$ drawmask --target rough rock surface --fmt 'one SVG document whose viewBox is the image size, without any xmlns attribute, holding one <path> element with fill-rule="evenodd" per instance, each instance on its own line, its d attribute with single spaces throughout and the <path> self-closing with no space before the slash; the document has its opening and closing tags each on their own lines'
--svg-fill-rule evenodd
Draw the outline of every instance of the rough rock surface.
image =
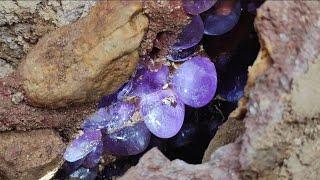
<svg viewBox="0 0 320 180">
<path fill-rule="evenodd" d="M 0 59 L 0 78 L 3 78 L 13 72 L 14 70 L 12 66 L 4 61 L 3 59 Z"/>
<path fill-rule="evenodd" d="M 320 174 L 320 164 L 318 160 L 320 155 L 320 102 L 319 83 L 320 61 L 320 3 L 316 1 L 267 1 L 258 11 L 255 24 L 262 48 L 259 56 L 249 73 L 249 82 L 246 88 L 246 97 L 241 108 L 246 107 L 247 111 L 240 110 L 246 113 L 244 118 L 245 132 L 235 142 L 219 148 L 211 154 L 210 160 L 206 163 L 199 165 L 190 165 L 180 161 L 169 161 L 160 154 L 153 150 L 146 154 L 136 166 L 132 168 L 124 175 L 124 179 L 130 177 L 152 179 L 156 178 L 161 179 L 197 179 L 223 179 L 318 179 Z M 197 174 L 193 174 L 195 170 Z"/>
<path fill-rule="evenodd" d="M 20 92 L 23 92 L 21 83 L 18 76 L 14 73 L 9 76 L 5 78 L 0 79 L 0 131 L 17 130 L 27 130 L 45 128 L 55 128 L 61 130 L 75 131 L 75 129 L 79 126 L 83 119 L 95 110 L 95 103 L 59 109 L 57 110 L 52 110 L 37 108 L 28 105 L 24 100 L 23 94 Z M 15 98 L 19 93 L 23 98 L 19 101 L 15 103 Z"/>
<path fill-rule="evenodd" d="M 95 1 L 63 1 L 53 0 L 49 1 L 41 0 L 35 0 L 31 1 L 1 1 L 0 6 L 0 58 L 15 66 L 18 65 L 20 60 L 25 57 L 25 56 L 33 46 L 37 43 L 38 39 L 46 33 L 58 27 L 74 22 L 78 19 L 86 15 L 88 11 L 95 3 Z"/>
<path fill-rule="evenodd" d="M 167 1 L 149 0 L 144 2 L 144 12 L 149 19 L 150 20 L 148 32 L 146 34 L 144 40 L 141 45 L 141 55 L 148 55 L 153 49 L 154 46 L 159 50 L 163 51 L 161 55 L 165 55 L 168 47 L 174 43 L 174 41 L 182 29 L 190 20 L 188 16 L 184 11 L 181 0 Z M 159 39 L 163 39 L 163 43 L 158 43 Z M 163 38 L 164 35 L 167 38 Z"/>
<path fill-rule="evenodd" d="M 36 179 L 41 177 L 49 171 L 53 170 L 62 163 L 61 155 L 64 150 L 65 145 L 64 144 L 58 133 L 53 130 L 36 130 L 28 132 L 8 132 L 0 134 L 0 142 L 1 146 L 0 151 L 0 179 Z"/>
<path fill-rule="evenodd" d="M 210 159 L 212 153 L 220 147 L 228 144 L 233 142 L 243 134 L 245 130 L 244 123 L 243 121 L 234 119 L 235 118 L 229 118 L 224 124 L 220 126 L 216 133 L 214 137 L 210 142 L 205 152 L 203 157 L 202 162 L 208 162 Z"/>
<path fill-rule="evenodd" d="M 124 176 L 121 177 L 120 180 L 133 179 L 177 179 L 181 180 L 198 179 L 204 180 L 221 179 L 235 179 L 239 178 L 237 174 L 228 174 L 228 170 L 239 169 L 239 164 L 236 160 L 236 156 L 239 154 L 239 150 L 237 150 L 235 145 L 232 144 L 219 149 L 216 153 L 215 156 L 211 158 L 212 162 L 196 165 L 191 165 L 184 162 L 185 161 L 177 160 L 171 161 L 166 158 L 158 149 L 154 148 L 145 154 L 139 161 L 138 165 L 129 169 Z M 223 158 L 226 160 L 219 163 L 219 158 Z"/>
<path fill-rule="evenodd" d="M 138 49 L 148 26 L 148 18 L 142 14 L 142 4 L 138 1 L 108 1 L 99 3 L 93 8 L 87 16 L 72 24 L 64 26 L 57 30 L 49 33 L 39 40 L 39 41 L 32 51 L 27 55 L 26 60 L 22 62 L 20 71 L 27 101 L 32 105 L 37 106 L 54 108 L 66 106 L 70 104 L 77 104 L 85 102 L 92 102 L 100 99 L 103 95 L 110 94 L 117 90 L 130 76 L 134 70 L 139 59 Z"/>
</svg>

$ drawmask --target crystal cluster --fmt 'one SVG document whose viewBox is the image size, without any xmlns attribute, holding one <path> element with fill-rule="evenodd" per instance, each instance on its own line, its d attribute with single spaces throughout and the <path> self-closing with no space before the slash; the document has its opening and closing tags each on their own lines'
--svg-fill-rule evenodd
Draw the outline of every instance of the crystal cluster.
<svg viewBox="0 0 320 180">
<path fill-rule="evenodd" d="M 77 167 L 94 168 L 97 164 L 101 155 L 106 152 L 121 156 L 135 155 L 144 151 L 149 145 L 151 134 L 161 138 L 170 138 L 178 134 L 183 125 L 186 106 L 197 108 L 205 106 L 217 95 L 224 100 L 233 102 L 238 100 L 243 94 L 243 90 L 246 79 L 246 71 L 242 69 L 238 72 L 236 70 L 228 75 L 221 77 L 219 72 L 224 72 L 229 62 L 229 55 L 219 56 L 216 60 L 197 53 L 204 36 L 220 36 L 230 31 L 238 23 L 241 13 L 241 6 L 240 1 L 234 0 L 229 1 L 205 0 L 183 0 L 185 12 L 192 16 L 192 20 L 182 31 L 170 49 L 166 59 L 155 61 L 153 59 L 141 60 L 135 72 L 129 81 L 115 93 L 104 97 L 99 104 L 99 110 L 83 121 L 83 133 L 68 146 L 64 155 L 65 160 Z M 192 125 L 185 124 L 187 131 L 194 132 Z"/>
</svg>

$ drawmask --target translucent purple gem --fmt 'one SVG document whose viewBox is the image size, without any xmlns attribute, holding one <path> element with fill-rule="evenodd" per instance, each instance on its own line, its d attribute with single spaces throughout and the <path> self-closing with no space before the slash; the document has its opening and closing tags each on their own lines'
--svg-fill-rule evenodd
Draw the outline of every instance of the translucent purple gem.
<svg viewBox="0 0 320 180">
<path fill-rule="evenodd" d="M 85 121 L 83 125 L 83 128 L 86 132 L 87 130 L 104 129 L 111 130 L 115 128 L 119 128 L 125 122 L 130 119 L 133 114 L 135 110 L 135 105 L 129 102 L 123 101 L 119 101 L 110 105 L 106 108 L 102 108 L 100 109 L 92 115 Z"/>
<path fill-rule="evenodd" d="M 227 75 L 222 79 L 220 87 L 220 96 L 227 100 L 227 101 L 234 102 L 238 101 L 243 95 L 244 93 L 244 88 L 246 84 L 247 78 L 247 71 L 243 71 L 245 72 L 232 73 Z"/>
<path fill-rule="evenodd" d="M 141 113 L 143 117 L 145 123 L 149 130 L 156 136 L 162 138 L 169 138 L 177 134 L 180 129 L 182 125 L 184 120 L 185 108 L 184 104 L 179 100 L 171 90 L 160 90 L 142 97 L 141 102 Z"/>
<path fill-rule="evenodd" d="M 118 131 L 108 135 L 106 135 L 103 142 L 106 147 L 112 154 L 119 155 L 127 156 L 128 155 L 135 155 L 140 153 L 144 151 L 147 147 L 149 143 L 151 134 L 143 122 L 139 122 L 133 126 L 129 126 L 122 129 Z"/>
<path fill-rule="evenodd" d="M 204 29 L 204 25 L 202 20 L 200 16 L 198 15 L 196 16 L 194 16 L 191 22 L 191 23 L 184 27 L 177 40 L 177 41 L 172 47 L 173 50 L 178 50 L 187 49 L 192 47 L 198 44 L 201 40 L 203 36 Z"/>
<path fill-rule="evenodd" d="M 99 162 L 101 154 L 102 156 L 103 150 L 103 144 L 101 141 L 94 150 L 89 153 L 85 158 L 84 162 L 83 163 L 83 167 L 88 168 L 94 168 Z"/>
<path fill-rule="evenodd" d="M 217 0 L 183 0 L 183 5 L 184 9 L 188 14 L 197 15 L 203 12 L 208 10 L 209 9 L 215 4 Z"/>
<path fill-rule="evenodd" d="M 182 62 L 187 60 L 191 58 L 190 56 L 191 56 L 195 53 L 198 48 L 198 46 L 194 46 L 192 47 L 187 49 L 177 50 L 171 50 L 169 55 L 167 57 L 168 60 L 175 62 Z"/>
<path fill-rule="evenodd" d="M 183 103 L 193 107 L 201 107 L 207 104 L 211 101 L 215 94 L 217 86 L 217 77 L 216 70 L 214 65 L 208 58 L 204 57 L 196 56 L 182 64 L 176 71 L 173 77 L 172 82 L 173 88 L 177 95 L 179 99 L 181 99 Z"/>
<path fill-rule="evenodd" d="M 208 35 L 221 35 L 228 32 L 238 23 L 241 13 L 241 8 L 240 1 L 219 1 L 219 2 L 215 4 L 215 6 L 204 14 L 204 33 Z"/>
<path fill-rule="evenodd" d="M 164 85 L 168 83 L 169 68 L 164 65 L 158 69 L 151 71 L 149 70 L 145 67 L 141 69 L 139 69 L 133 81 L 132 95 L 138 96 L 142 96 L 158 90 L 162 89 Z"/>
<path fill-rule="evenodd" d="M 107 120 L 111 119 L 111 115 L 108 112 L 106 108 L 100 108 L 100 109 L 91 115 L 86 119 L 85 120 L 82 126 L 83 129 L 86 133 L 86 131 L 90 131 L 105 128 L 106 126 L 106 124 Z"/>
<path fill-rule="evenodd" d="M 74 162 L 85 157 L 87 155 L 93 150 L 95 149 L 100 142 L 101 138 L 101 132 L 97 130 L 98 131 L 90 131 L 84 132 L 84 134 L 79 137 L 72 142 L 67 148 L 64 154 L 64 158 L 65 160 L 70 162 Z"/>
</svg>

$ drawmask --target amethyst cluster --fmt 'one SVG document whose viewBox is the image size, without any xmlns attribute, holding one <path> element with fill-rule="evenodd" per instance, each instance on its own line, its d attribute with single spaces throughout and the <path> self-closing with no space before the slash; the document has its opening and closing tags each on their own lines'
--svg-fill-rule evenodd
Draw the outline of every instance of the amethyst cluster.
<svg viewBox="0 0 320 180">
<path fill-rule="evenodd" d="M 134 155 L 143 152 L 149 144 L 150 138 L 152 134 L 160 138 L 169 138 L 175 136 L 179 131 L 183 124 L 185 113 L 185 105 L 196 108 L 204 106 L 210 102 L 214 98 L 217 88 L 217 71 L 213 62 L 207 57 L 198 55 L 196 52 L 204 35 L 217 36 L 229 32 L 237 23 L 241 13 L 240 1 L 194 0 L 183 0 L 185 12 L 192 16 L 192 20 L 181 32 L 175 44 L 172 45 L 166 60 L 156 62 L 152 60 L 148 61 L 142 59 L 135 72 L 129 81 L 115 93 L 104 97 L 99 104 L 99 110 L 85 120 L 82 126 L 83 130 L 83 134 L 73 141 L 67 148 L 64 155 L 64 159 L 78 167 L 81 165 L 86 168 L 94 168 L 98 163 L 101 155 L 106 152 L 122 156 Z M 225 100 L 237 101 L 241 96 L 236 88 L 227 89 Z M 230 85 L 234 88 L 238 85 Z M 223 96 L 224 92 L 219 94 Z"/>
</svg>

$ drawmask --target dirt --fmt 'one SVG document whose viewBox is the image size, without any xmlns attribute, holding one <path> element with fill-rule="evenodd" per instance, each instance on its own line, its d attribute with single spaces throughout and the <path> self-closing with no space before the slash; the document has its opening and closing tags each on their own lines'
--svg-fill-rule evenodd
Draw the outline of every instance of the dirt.
<svg viewBox="0 0 320 180">
<path fill-rule="evenodd" d="M 8 132 L 0 134 L 0 141 L 1 145 L 0 152 L 0 179 L 30 179 L 39 178 L 43 176 L 53 169 L 57 167 L 62 164 L 61 153 L 63 152 L 65 145 L 62 140 L 58 133 L 53 130 L 35 130 L 28 132 Z"/>
</svg>

